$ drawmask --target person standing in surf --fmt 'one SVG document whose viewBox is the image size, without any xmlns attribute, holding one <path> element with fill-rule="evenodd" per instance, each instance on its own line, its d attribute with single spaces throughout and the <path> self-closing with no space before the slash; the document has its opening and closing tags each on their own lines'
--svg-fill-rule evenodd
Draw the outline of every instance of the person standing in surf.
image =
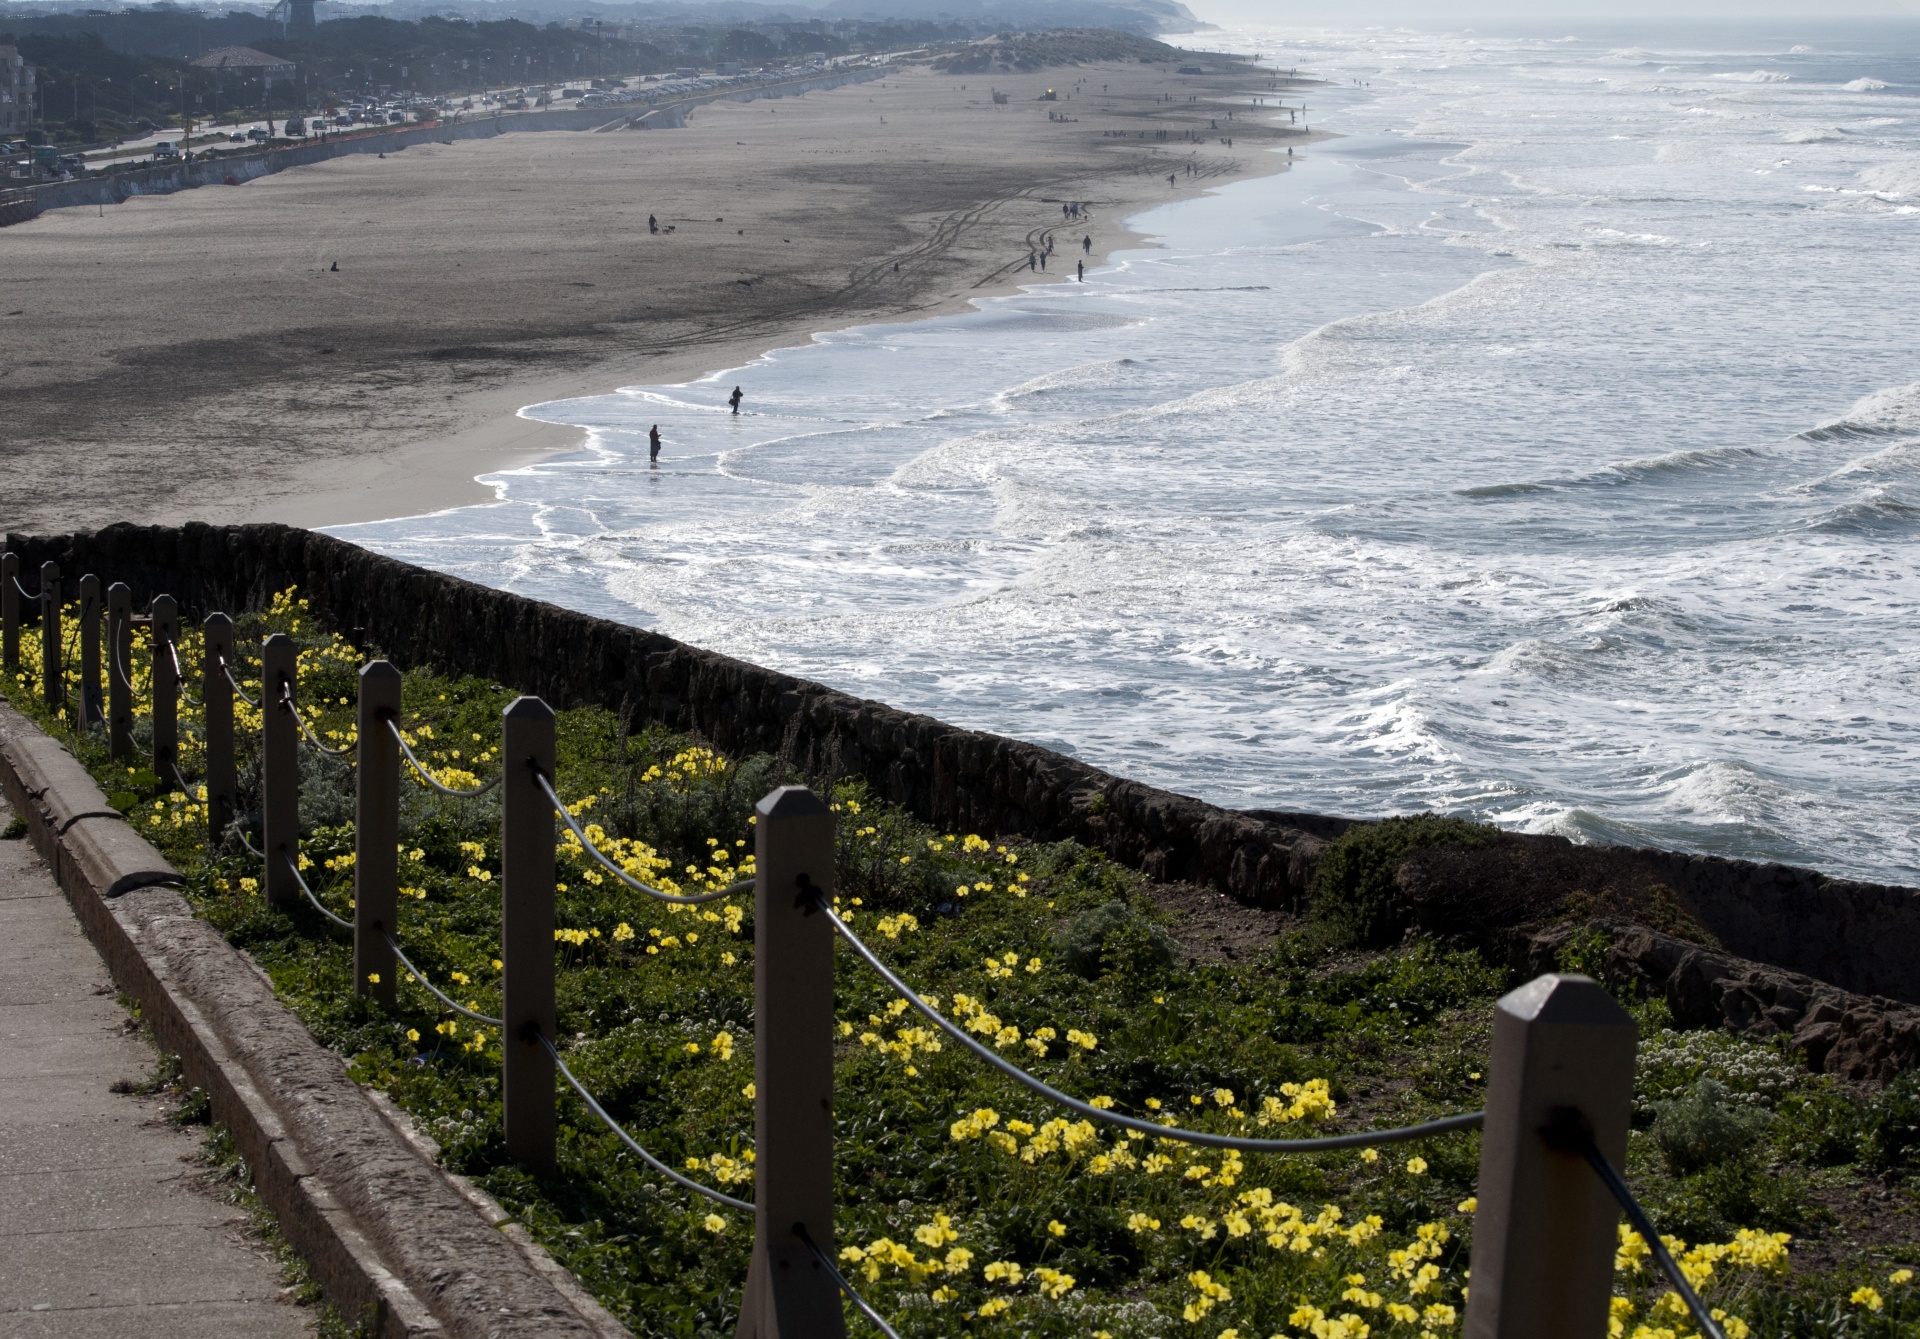
<svg viewBox="0 0 1920 1339">
<path fill-rule="evenodd" d="M 740 411 L 740 405 L 744 397 L 742 390 L 737 384 L 729 398 L 733 415 L 737 416 Z"/>
<path fill-rule="evenodd" d="M 657 463 L 661 449 L 661 435 L 657 423 L 651 426 L 648 436 L 649 444 L 649 455 L 650 463 Z"/>
</svg>

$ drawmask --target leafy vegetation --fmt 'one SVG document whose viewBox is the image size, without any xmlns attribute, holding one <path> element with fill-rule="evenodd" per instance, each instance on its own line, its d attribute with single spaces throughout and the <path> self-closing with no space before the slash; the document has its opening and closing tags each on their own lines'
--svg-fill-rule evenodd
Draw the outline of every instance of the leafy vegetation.
<svg viewBox="0 0 1920 1339">
<path fill-rule="evenodd" d="M 905 1335 L 1224 1339 L 1445 1336 L 1459 1332 L 1479 1140 L 1467 1132 L 1400 1149 L 1291 1157 L 1225 1154 L 1067 1119 L 927 1028 L 849 953 L 836 977 L 838 1245 L 853 1279 Z M 1072 843 L 1038 844 L 935 831 L 851 781 L 835 785 L 840 910 L 901 975 L 1001 1053 L 1096 1105 L 1203 1128 L 1277 1136 L 1408 1122 L 1472 1108 L 1482 1100 L 1489 1008 L 1510 982 L 1503 967 L 1424 937 L 1366 950 L 1391 934 L 1391 879 L 1401 853 L 1475 832 L 1427 815 L 1334 843 L 1320 883 L 1320 928 L 1304 925 L 1233 961 L 1182 955 L 1180 926 L 1144 878 Z M 62 735 L 185 874 L 192 904 L 267 971 L 282 999 L 369 1084 L 389 1092 L 439 1144 L 445 1164 L 476 1178 L 640 1335 L 720 1336 L 733 1328 L 752 1225 L 648 1173 L 569 1093 L 562 1098 L 558 1175 L 541 1179 L 506 1160 L 499 1135 L 499 1036 L 445 1011 L 408 980 L 393 1013 L 353 994 L 348 938 L 308 910 L 266 907 L 253 857 L 231 836 L 209 849 L 192 731 L 183 750 L 184 790 L 108 758 L 98 732 L 76 735 L 37 706 L 24 670 L 14 699 Z M 1658 1003 L 1642 1003 L 1641 1093 L 1627 1172 L 1733 1336 L 1911 1336 L 1920 1324 L 1912 1181 L 1920 1091 L 1908 1080 L 1870 1097 L 1806 1073 L 1779 1044 L 1675 1031 Z M 571 1067 L 645 1146 L 721 1190 L 752 1194 L 752 906 L 746 897 L 690 909 L 646 900 L 605 877 L 570 839 L 559 848 L 559 1028 Z M 583 708 L 559 716 L 559 792 L 599 844 L 628 870 L 685 890 L 723 887 L 751 871 L 751 803 L 794 771 L 781 757 L 725 758 L 694 741 Z M 499 1003 L 496 810 L 409 786 L 401 811 L 402 943 L 434 982 L 485 1012 Z M 415 670 L 405 676 L 402 730 L 445 783 L 470 786 L 495 771 L 503 685 Z M 322 740 L 350 744 L 357 650 L 318 630 L 300 601 L 283 594 L 268 613 L 241 619 L 242 639 L 279 629 L 302 640 L 301 708 Z M 303 769 L 303 860 L 320 897 L 344 915 L 353 888 L 352 763 L 310 755 Z M 1624 1233 L 1619 1254 L 1618 1334 L 1648 1339 L 1692 1334 L 1636 1236 Z M 1847 1197 L 1879 1196 L 1869 1241 L 1841 1236 Z M 242 810 L 258 807 L 251 742 L 242 756 Z M 240 738 L 257 738 L 258 716 L 241 709 Z M 151 656 L 142 628 L 134 675 Z M 197 646 L 181 648 L 193 683 Z"/>
</svg>

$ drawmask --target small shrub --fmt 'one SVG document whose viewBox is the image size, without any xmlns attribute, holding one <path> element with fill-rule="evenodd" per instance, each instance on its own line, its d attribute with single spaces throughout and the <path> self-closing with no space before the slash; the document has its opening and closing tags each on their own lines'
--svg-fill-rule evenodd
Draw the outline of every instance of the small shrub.
<svg viewBox="0 0 1920 1339">
<path fill-rule="evenodd" d="M 1701 1078 L 1688 1094 L 1656 1105 L 1657 1116 L 1652 1132 L 1670 1170 L 1681 1176 L 1738 1159 L 1751 1150 L 1754 1141 L 1771 1121 L 1770 1113 L 1740 1104 L 1722 1083 L 1712 1078 Z"/>
<path fill-rule="evenodd" d="M 1105 972 L 1143 973 L 1172 966 L 1177 946 L 1164 930 L 1134 913 L 1124 900 L 1117 899 L 1076 916 L 1055 939 L 1055 947 L 1069 970 L 1086 979 L 1096 979 Z"/>
<path fill-rule="evenodd" d="M 1863 1121 L 1862 1153 L 1868 1165 L 1882 1172 L 1901 1171 L 1911 1165 L 1920 1151 L 1920 1073 L 1910 1072 L 1895 1079 L 1871 1102 Z"/>
<path fill-rule="evenodd" d="M 1762 1168 L 1753 1160 L 1735 1160 L 1708 1167 L 1684 1178 L 1662 1201 L 1655 1216 L 1661 1230 L 1689 1240 L 1727 1240 L 1740 1228 L 1799 1233 L 1825 1214 L 1806 1198 L 1802 1178 L 1784 1169 Z"/>
<path fill-rule="evenodd" d="M 1440 846 L 1477 846 L 1485 844 L 1494 829 L 1468 821 L 1429 813 L 1354 825 L 1328 846 L 1316 874 L 1313 916 L 1342 943 L 1378 946 L 1396 941 L 1406 928 L 1396 904 L 1395 874 L 1408 855 L 1415 850 Z"/>
<path fill-rule="evenodd" d="M 1863 1131 L 1861 1113 L 1856 1104 L 1828 1080 L 1812 1090 L 1788 1095 L 1776 1108 L 1776 1119 L 1773 1133 L 1775 1146 L 1782 1156 L 1812 1167 L 1831 1167 L 1849 1164 L 1858 1159 Z"/>
<path fill-rule="evenodd" d="M 27 821 L 18 814 L 14 814 L 7 824 L 3 832 L 0 832 L 0 840 L 19 840 L 26 836 L 28 829 Z"/>
</svg>

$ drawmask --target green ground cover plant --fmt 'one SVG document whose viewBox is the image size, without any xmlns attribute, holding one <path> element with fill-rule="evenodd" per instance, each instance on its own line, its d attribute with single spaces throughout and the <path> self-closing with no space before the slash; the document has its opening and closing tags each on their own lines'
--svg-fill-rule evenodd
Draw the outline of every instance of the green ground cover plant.
<svg viewBox="0 0 1920 1339">
<path fill-rule="evenodd" d="M 1286 1157 L 1221 1153 L 1069 1119 L 943 1039 L 849 953 L 836 975 L 838 1245 L 847 1273 L 904 1335 L 1236 1339 L 1437 1339 L 1460 1331 L 1479 1140 L 1470 1132 L 1383 1150 Z M 1094 1104 L 1210 1130 L 1280 1137 L 1407 1123 L 1476 1108 L 1482 1098 L 1490 1006 L 1514 981 L 1480 955 L 1417 936 L 1374 947 L 1395 851 L 1453 834 L 1453 819 L 1357 828 L 1334 844 L 1324 887 L 1345 890 L 1326 921 L 1290 925 L 1234 959 L 1188 953 L 1166 892 L 1087 848 L 937 831 L 875 798 L 858 778 L 816 779 L 837 811 L 839 910 L 903 977 L 1002 1054 Z M 235 836 L 209 847 L 192 729 L 174 783 L 109 760 L 101 733 L 76 734 L 34 702 L 35 673 L 24 670 L 10 698 L 71 745 L 133 821 L 183 870 L 191 904 L 265 968 L 281 997 L 363 1082 L 388 1092 L 439 1145 L 446 1166 L 475 1178 L 639 1335 L 704 1337 L 732 1333 L 752 1224 L 650 1174 L 569 1092 L 560 1098 L 559 1171 L 541 1179 L 506 1160 L 499 1133 L 499 1040 L 403 978 L 395 1012 L 353 995 L 348 937 L 310 911 L 267 908 L 257 863 Z M 1920 1334 L 1912 1187 L 1920 1103 L 1910 1080 L 1870 1095 L 1809 1074 L 1780 1046 L 1721 1034 L 1675 1032 L 1659 1003 L 1642 1003 L 1641 1097 L 1627 1172 L 1733 1337 Z M 694 1177 L 745 1199 L 753 1192 L 751 895 L 690 909 L 654 903 L 604 875 L 561 833 L 558 1030 L 570 1066 L 644 1146 Z M 595 841 L 632 873 L 686 892 L 723 887 L 752 871 L 752 803 L 795 771 L 779 757 L 725 758 L 699 742 L 584 707 L 560 713 L 558 791 Z M 401 816 L 401 943 L 436 984 L 484 1013 L 499 1006 L 498 803 L 448 799 L 408 783 Z M 494 775 L 506 686 L 415 669 L 405 676 L 402 731 L 446 784 L 473 785 Z M 322 740 L 352 743 L 355 671 L 369 653 L 322 630 L 291 591 L 238 623 L 243 646 L 271 629 L 300 638 L 302 710 Z M 303 865 L 321 899 L 345 916 L 353 894 L 352 763 L 303 751 Z M 1615 1333 L 1633 1339 L 1674 1339 L 1694 1333 L 1635 1235 L 1621 1234 Z M 238 707 L 243 811 L 256 810 L 258 712 Z M 1838 1201 L 1865 1192 L 1885 1197 L 1870 1242 L 1843 1237 Z M 181 653 L 197 685 L 197 638 Z"/>
</svg>

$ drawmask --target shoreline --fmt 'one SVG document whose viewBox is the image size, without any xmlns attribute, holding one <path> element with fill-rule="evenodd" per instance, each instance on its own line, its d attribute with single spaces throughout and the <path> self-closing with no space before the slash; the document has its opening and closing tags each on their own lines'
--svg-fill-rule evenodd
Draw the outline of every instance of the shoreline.
<svg viewBox="0 0 1920 1339">
<path fill-rule="evenodd" d="M 495 500 L 474 478 L 579 448 L 583 431 L 520 416 L 541 402 L 696 379 L 840 328 L 932 318 L 1045 281 L 1021 267 L 1030 246 L 1058 226 L 1061 199 L 1092 202 L 1095 257 L 1153 244 L 1123 223 L 1149 207 L 1287 168 L 1285 149 L 1331 136 L 1236 120 L 1232 148 L 1177 139 L 1248 98 L 1249 70 L 1185 77 L 1148 67 L 1084 66 L 993 79 L 993 87 L 921 68 L 786 100 L 709 104 L 674 131 L 519 135 L 419 146 L 388 160 L 360 154 L 275 174 L 238 188 L 132 200 L 101 216 L 65 209 L 0 233 L 0 253 L 28 276 L 0 330 L 0 451 L 23 484 L 0 505 L 0 530 L 94 527 L 116 521 L 271 520 L 314 527 L 393 519 Z M 1167 188 L 1163 175 L 1192 159 L 1201 171 Z M 154 256 L 184 257 L 177 269 L 155 268 Z"/>
<path fill-rule="evenodd" d="M 327 489 L 261 513 L 258 519 L 322 530 L 399 519 L 499 501 L 495 488 L 477 482 L 477 475 L 516 470 L 585 448 L 586 430 L 580 426 L 529 417 L 524 411 L 542 403 L 611 394 L 630 386 L 678 386 L 738 368 L 779 350 L 804 346 L 821 336 L 852 328 L 916 322 L 977 310 L 982 301 L 1016 295 L 1024 289 L 1074 281 L 1063 273 L 1036 276 L 1032 273 L 929 303 L 881 313 L 843 324 L 825 324 L 807 317 L 732 340 L 675 354 L 633 370 L 648 379 L 620 378 L 618 358 L 556 379 L 516 381 L 472 398 L 468 423 L 446 436 L 408 444 L 390 470 L 360 485 Z M 1156 249 L 1160 242 L 1123 225 L 1118 239 L 1094 254 L 1103 267 L 1120 251 Z M 393 496 L 382 484 L 423 468 L 442 470 L 438 477 L 414 477 L 410 484 L 419 500 L 432 505 L 382 504 Z M 1127 217 L 1164 204 L 1195 198 L 1221 188 L 1218 183 L 1180 191 L 1163 201 L 1137 203 Z M 1245 172 L 1233 180 L 1242 181 L 1286 172 L 1293 160 L 1282 156 L 1271 170 Z M 1320 132 L 1305 143 L 1338 137 L 1331 132 Z"/>
</svg>

